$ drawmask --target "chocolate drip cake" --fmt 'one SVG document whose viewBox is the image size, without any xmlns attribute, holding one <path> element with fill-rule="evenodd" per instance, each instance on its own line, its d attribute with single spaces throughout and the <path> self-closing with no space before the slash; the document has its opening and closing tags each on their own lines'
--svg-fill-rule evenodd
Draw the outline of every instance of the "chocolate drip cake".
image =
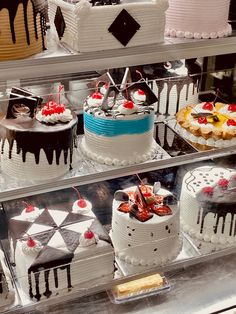
<svg viewBox="0 0 236 314">
<path fill-rule="evenodd" d="M 10 99 L 7 115 L 1 114 L 0 119 L 1 155 L 1 170 L 8 175 L 22 179 L 35 180 L 46 180 L 61 176 L 71 169 L 72 165 L 74 149 L 76 145 L 76 134 L 77 118 L 75 114 L 68 109 L 62 104 L 57 104 L 53 101 L 48 102 L 41 110 L 39 105 L 41 101 L 39 97 L 34 96 L 26 91 L 18 89 L 13 89 L 11 95 L 15 97 Z"/>
<path fill-rule="evenodd" d="M 63 210 L 61 206 L 50 209 L 45 208 L 41 209 L 29 204 L 24 208 L 21 214 L 10 219 L 9 224 L 9 236 L 11 244 L 11 249 L 12 257 L 15 263 L 15 269 L 17 277 L 21 287 L 27 296 L 38 301 L 56 294 L 68 292 L 73 288 L 78 289 L 85 283 L 99 279 L 101 282 L 113 279 L 114 266 L 113 262 L 114 256 L 109 237 L 104 230 L 96 218 L 91 210 L 91 205 L 87 200 L 79 199 L 74 205 L 71 211 L 66 203 Z"/>
<path fill-rule="evenodd" d="M 46 0 L 0 0 L 0 18 L 1 22 L 0 29 L 0 60 L 7 60 L 24 58 L 40 52 L 46 49 Z"/>
<path fill-rule="evenodd" d="M 206 167 L 197 168 L 189 172 L 184 176 L 180 200 L 181 218 L 184 230 L 192 236 L 198 239 L 206 242 L 210 242 L 214 244 L 228 244 L 235 243 L 236 239 L 236 170 L 217 167 L 204 166 Z"/>
</svg>

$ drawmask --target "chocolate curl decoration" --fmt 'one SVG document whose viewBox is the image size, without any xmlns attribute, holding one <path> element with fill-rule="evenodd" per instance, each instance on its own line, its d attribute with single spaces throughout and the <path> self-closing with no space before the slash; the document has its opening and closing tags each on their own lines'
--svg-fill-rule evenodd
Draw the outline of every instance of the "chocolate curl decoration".
<svg viewBox="0 0 236 314">
<path fill-rule="evenodd" d="M 121 90 L 125 88 L 126 88 L 127 83 L 128 81 L 128 77 L 130 73 L 129 67 L 128 66 L 125 70 L 124 77 L 123 75 L 122 81 L 120 87 Z"/>
</svg>

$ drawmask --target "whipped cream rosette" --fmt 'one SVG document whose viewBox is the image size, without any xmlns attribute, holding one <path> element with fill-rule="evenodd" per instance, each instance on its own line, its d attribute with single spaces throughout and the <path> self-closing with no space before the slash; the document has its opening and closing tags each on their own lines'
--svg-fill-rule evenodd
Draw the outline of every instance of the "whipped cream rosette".
<svg viewBox="0 0 236 314">
<path fill-rule="evenodd" d="M 66 109 L 64 104 L 59 104 L 57 103 L 53 100 L 47 102 L 39 112 L 37 112 L 36 117 L 37 120 L 43 123 L 50 124 L 62 123 L 66 123 L 72 120 L 72 114 L 70 109 Z"/>
</svg>

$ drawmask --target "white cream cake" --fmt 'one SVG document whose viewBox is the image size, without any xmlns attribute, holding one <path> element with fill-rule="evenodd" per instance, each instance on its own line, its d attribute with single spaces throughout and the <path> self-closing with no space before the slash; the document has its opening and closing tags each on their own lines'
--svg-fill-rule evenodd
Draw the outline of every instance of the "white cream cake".
<svg viewBox="0 0 236 314">
<path fill-rule="evenodd" d="M 154 115 L 153 104 L 148 104 L 148 95 L 143 90 L 134 88 L 128 99 L 119 94 L 115 100 L 113 97 L 108 97 L 108 101 L 103 106 L 104 96 L 101 92 L 97 91 L 88 97 L 84 104 L 84 138 L 82 139 L 81 148 L 85 155 L 98 162 L 110 165 L 128 165 L 143 162 L 153 157 L 156 153 L 157 145 L 153 138 L 154 122 Z M 143 87 L 149 87 L 144 83 Z"/>
<path fill-rule="evenodd" d="M 206 39 L 229 36 L 232 32 L 231 26 L 228 23 L 229 8 L 230 4 L 230 0 L 193 0 L 189 1 L 183 0 L 169 0 L 169 7 L 166 13 L 166 25 L 165 34 L 168 36 L 182 38 L 184 37 L 189 38 L 199 39 L 203 38 Z"/>
<path fill-rule="evenodd" d="M 49 0 L 49 12 L 51 24 L 55 24 L 56 29 L 61 42 L 66 44 L 74 50 L 82 52 L 95 51 L 137 46 L 162 42 L 164 39 L 165 17 L 165 12 L 168 6 L 168 0 L 152 0 L 130 1 L 124 0 L 116 5 L 97 5 L 93 6 L 88 0 L 73 1 L 53 0 Z"/>
<path fill-rule="evenodd" d="M 183 178 L 180 200 L 181 221 L 184 230 L 191 236 L 199 240 L 215 244 L 229 244 L 236 243 L 236 220 L 235 216 L 236 210 L 236 171 L 232 169 L 215 166 L 204 166 L 188 171 Z"/>
<path fill-rule="evenodd" d="M 44 298 L 48 298 L 59 293 L 65 293 L 73 289 L 83 289 L 83 283 L 93 282 L 99 279 L 100 283 L 109 281 L 113 279 L 114 267 L 114 252 L 109 237 L 91 210 L 91 203 L 83 199 L 81 199 L 75 202 L 72 211 L 60 206 L 56 209 L 40 209 L 30 204 L 26 206 L 20 215 L 11 218 L 9 224 L 9 235 L 11 246 L 11 254 L 16 266 L 15 267 L 16 274 L 21 288 L 27 297 L 38 301 Z"/>
<path fill-rule="evenodd" d="M 168 190 L 161 188 L 157 182 L 154 187 L 148 186 L 135 186 L 115 192 L 112 211 L 112 227 L 110 235 L 113 243 L 116 255 L 122 260 L 133 265 L 159 265 L 164 264 L 176 258 L 180 251 L 182 246 L 182 239 L 180 235 L 179 216 L 179 206 L 172 194 Z"/>
</svg>

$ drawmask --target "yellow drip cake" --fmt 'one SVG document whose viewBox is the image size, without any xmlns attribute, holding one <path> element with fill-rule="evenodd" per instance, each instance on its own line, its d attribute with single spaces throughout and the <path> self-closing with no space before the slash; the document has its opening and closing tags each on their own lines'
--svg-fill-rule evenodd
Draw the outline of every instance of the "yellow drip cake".
<svg viewBox="0 0 236 314">
<path fill-rule="evenodd" d="M 46 0 L 0 0 L 0 60 L 11 60 L 29 57 L 46 49 Z"/>
</svg>

